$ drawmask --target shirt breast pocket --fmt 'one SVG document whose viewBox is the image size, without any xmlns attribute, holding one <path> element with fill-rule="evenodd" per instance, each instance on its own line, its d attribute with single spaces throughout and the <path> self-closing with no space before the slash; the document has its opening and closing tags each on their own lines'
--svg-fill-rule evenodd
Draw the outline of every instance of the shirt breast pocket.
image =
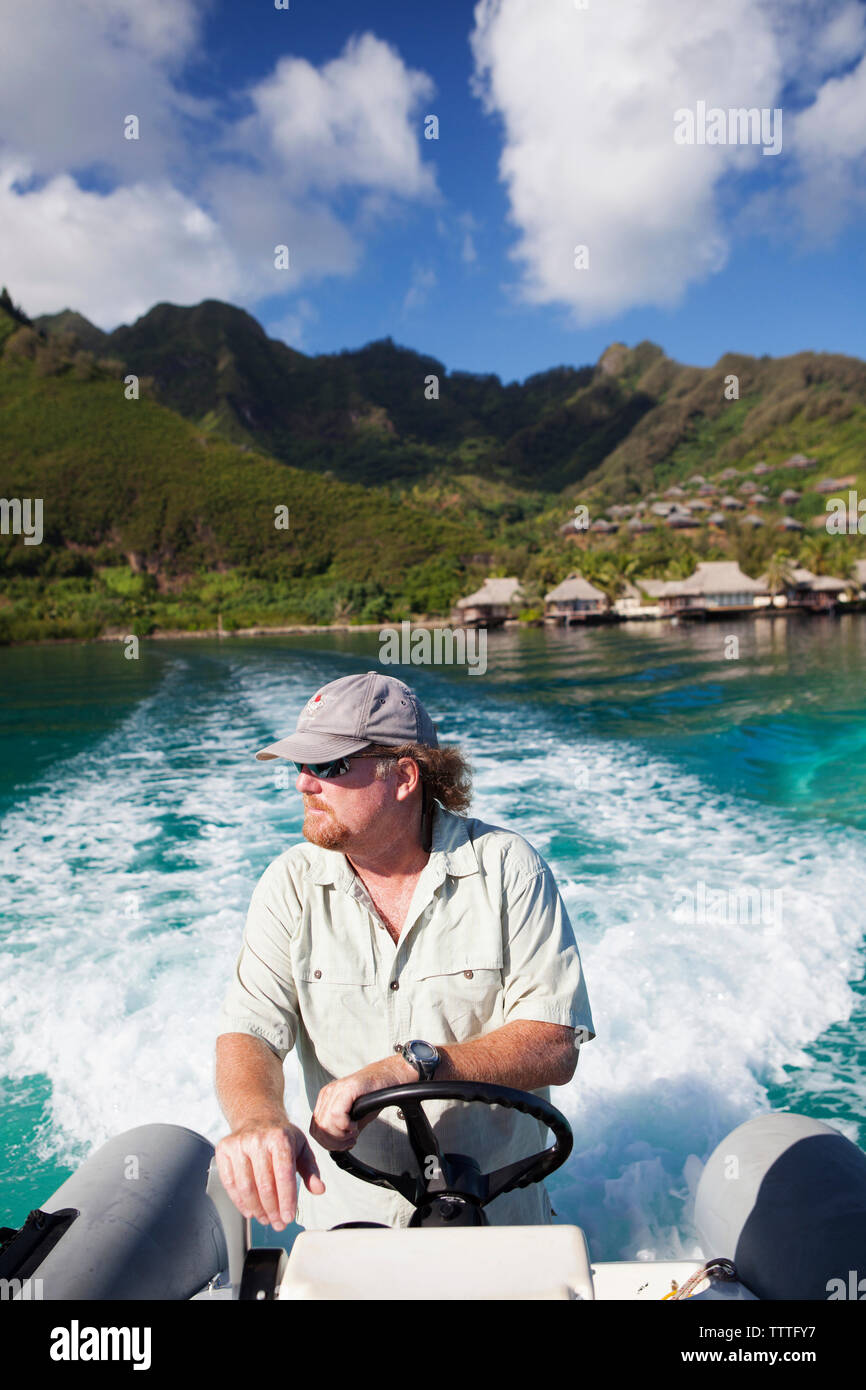
<svg viewBox="0 0 866 1390">
<path fill-rule="evenodd" d="M 375 1059 L 370 1053 L 371 1035 L 375 1028 L 375 977 L 372 963 L 361 956 L 346 955 L 338 957 L 327 952 L 313 952 L 295 964 L 294 970 L 300 1016 L 321 1064 L 335 1076 L 345 1075 Z"/>
<path fill-rule="evenodd" d="M 464 1041 L 501 1025 L 503 1018 L 503 964 L 501 956 L 469 953 L 468 962 L 440 964 L 437 969 L 423 968 L 411 979 L 413 1028 L 415 1035 L 444 1043 Z"/>
</svg>

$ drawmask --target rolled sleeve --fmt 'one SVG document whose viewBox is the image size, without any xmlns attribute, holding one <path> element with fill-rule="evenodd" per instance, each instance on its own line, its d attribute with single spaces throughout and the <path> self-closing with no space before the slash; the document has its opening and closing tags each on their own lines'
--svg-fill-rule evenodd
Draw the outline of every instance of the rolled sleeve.
<svg viewBox="0 0 866 1390">
<path fill-rule="evenodd" d="M 270 865 L 253 892 L 244 930 L 241 949 L 220 1013 L 218 1036 L 229 1033 L 243 1033 L 263 1039 L 282 1062 L 295 1043 L 299 1024 L 298 998 L 291 967 L 290 944 L 293 925 L 286 901 L 276 888 L 277 876 Z"/>
<path fill-rule="evenodd" d="M 591 1040 L 595 1035 L 583 970 L 573 929 L 550 869 L 545 865 L 518 884 L 505 903 L 505 952 L 504 1009 L 506 1021 L 532 1020 L 568 1026 L 580 1031 L 582 1042 Z"/>
</svg>

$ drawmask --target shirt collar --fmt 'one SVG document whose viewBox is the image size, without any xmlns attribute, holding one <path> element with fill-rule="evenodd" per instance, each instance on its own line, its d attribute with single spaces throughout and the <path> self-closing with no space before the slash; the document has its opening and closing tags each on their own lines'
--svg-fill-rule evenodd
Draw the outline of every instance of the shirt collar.
<svg viewBox="0 0 866 1390">
<path fill-rule="evenodd" d="M 430 856 L 426 869 L 441 882 L 446 875 L 461 877 L 478 872 L 478 861 L 472 841 L 469 836 L 466 818 L 447 811 L 437 801 L 434 805 L 433 829 Z M 346 857 L 342 852 L 311 845 L 309 876 L 313 882 L 322 885 L 334 883 L 336 887 L 346 890 L 350 889 L 356 876 Z"/>
</svg>

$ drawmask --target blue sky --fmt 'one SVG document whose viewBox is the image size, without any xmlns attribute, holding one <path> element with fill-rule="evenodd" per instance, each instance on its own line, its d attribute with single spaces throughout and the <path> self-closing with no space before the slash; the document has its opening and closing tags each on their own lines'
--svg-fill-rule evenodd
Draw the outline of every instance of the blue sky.
<svg viewBox="0 0 866 1390">
<path fill-rule="evenodd" d="M 732 0 L 721 7 L 676 0 L 482 0 L 478 5 L 292 0 L 287 11 L 261 0 L 148 0 L 12 0 L 0 17 L 0 278 L 29 314 L 75 307 L 106 329 L 134 319 L 161 299 L 185 305 L 216 297 L 247 307 L 272 334 L 309 353 L 336 351 L 388 335 L 455 368 L 519 379 L 557 364 L 594 362 L 610 342 L 652 339 L 678 360 L 709 366 L 726 350 L 777 356 L 810 349 L 862 355 L 866 205 L 866 5 L 860 0 Z M 733 108 L 764 109 L 782 136 L 778 154 L 763 154 L 770 134 L 735 132 Z M 675 127 L 701 107 L 722 113 L 709 143 L 674 139 Z M 139 140 L 122 136 L 128 114 L 138 115 Z M 439 140 L 424 139 L 425 117 L 438 116 Z M 289 246 L 289 269 L 273 266 L 277 244 Z M 574 266 L 577 245 L 588 247 L 588 266 Z"/>
</svg>

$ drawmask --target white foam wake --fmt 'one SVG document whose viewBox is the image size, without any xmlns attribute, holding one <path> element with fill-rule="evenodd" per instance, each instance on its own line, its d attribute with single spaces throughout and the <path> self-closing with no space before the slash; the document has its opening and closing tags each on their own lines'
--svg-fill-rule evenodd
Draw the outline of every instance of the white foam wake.
<svg viewBox="0 0 866 1390">
<path fill-rule="evenodd" d="M 575 1155 L 550 1184 L 558 1216 L 584 1225 L 595 1259 L 696 1253 L 689 1217 L 699 1163 L 729 1130 L 767 1104 L 766 1085 L 785 1076 L 782 1067 L 811 1065 L 803 1047 L 853 1008 L 866 898 L 866 837 L 855 831 L 809 823 L 713 791 L 667 762 L 626 744 L 561 741 L 541 705 L 512 707 L 472 690 L 472 701 L 443 717 L 440 737 L 464 742 L 476 765 L 475 816 L 519 830 L 551 861 L 579 940 L 598 1037 L 584 1049 L 573 1083 L 552 1093 L 575 1127 Z M 77 1161 L 110 1135 L 152 1120 L 188 1125 L 214 1140 L 226 1130 L 213 1093 L 213 1035 L 252 889 L 269 859 L 300 838 L 300 798 L 275 786 L 273 770 L 252 760 L 254 750 L 294 726 L 295 714 L 315 686 L 344 672 L 338 657 L 316 653 L 279 662 L 264 653 L 253 659 L 224 657 L 220 680 L 207 687 L 175 659 L 162 687 L 99 745 L 60 765 L 5 818 L 0 860 L 5 906 L 0 966 L 5 984 L 2 1071 L 12 1077 L 44 1072 L 52 1083 L 52 1127 L 43 1145 L 66 1161 Z M 713 889 L 748 884 L 782 892 L 783 921 L 703 924 L 677 920 L 676 907 L 699 881 Z M 289 1095 L 298 1090 L 293 1056 L 286 1065 Z"/>
</svg>

